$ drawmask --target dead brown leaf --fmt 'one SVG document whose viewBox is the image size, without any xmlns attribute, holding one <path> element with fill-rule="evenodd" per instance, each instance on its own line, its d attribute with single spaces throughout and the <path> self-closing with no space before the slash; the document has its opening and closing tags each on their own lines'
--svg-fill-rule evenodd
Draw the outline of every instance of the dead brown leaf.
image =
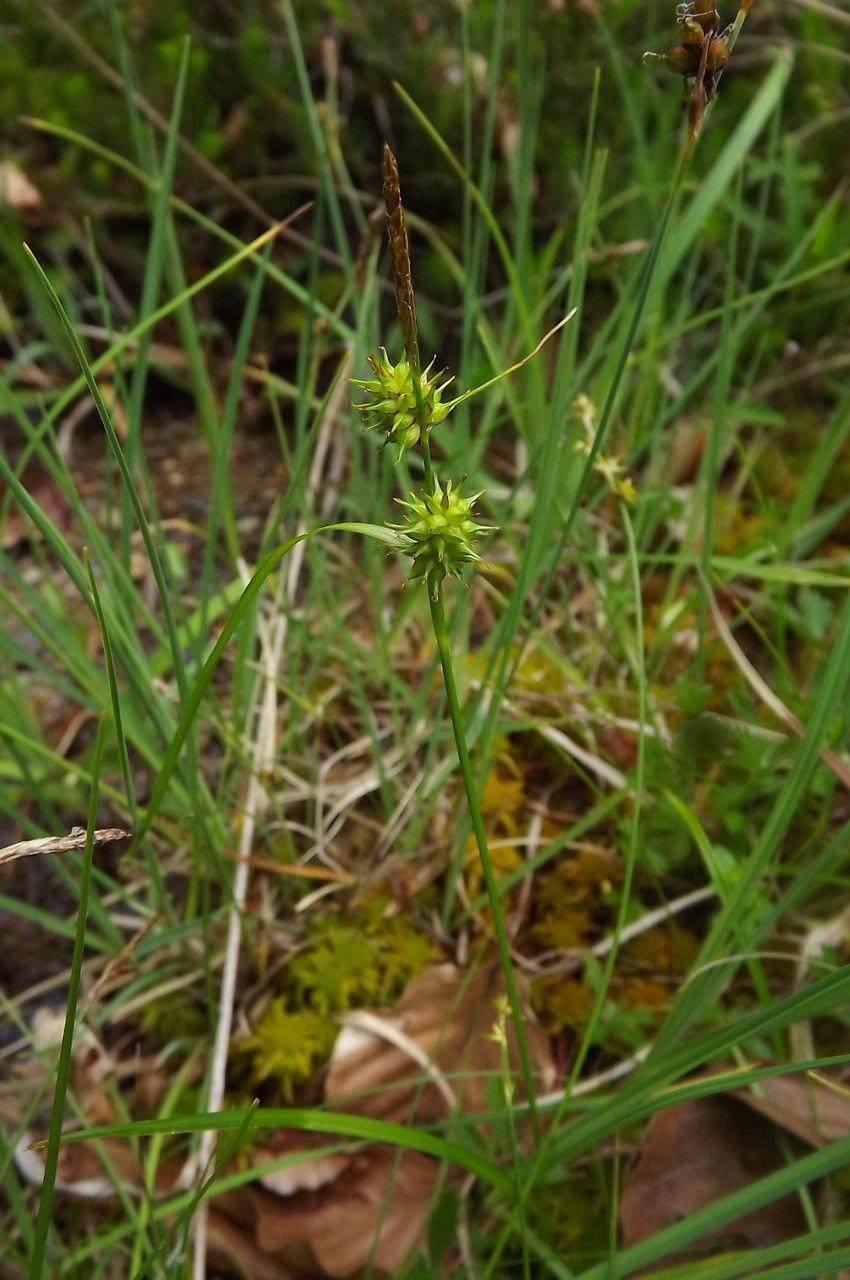
<svg viewBox="0 0 850 1280">
<path fill-rule="evenodd" d="M 282 1197 L 288 1197 L 305 1190 L 316 1191 L 335 1180 L 349 1166 L 351 1155 L 344 1153 L 324 1154 L 329 1141 L 325 1135 L 287 1129 L 279 1129 L 268 1135 L 261 1144 L 252 1147 L 249 1157 L 252 1165 L 257 1168 L 283 1156 L 308 1152 L 312 1149 L 323 1152 L 314 1158 L 285 1165 L 260 1175 L 257 1181 L 266 1189 Z"/>
<path fill-rule="evenodd" d="M 256 1168 L 286 1155 L 317 1153 L 309 1158 L 258 1174 L 257 1180 L 211 1201 L 210 1255 L 246 1280 L 310 1280 L 314 1277 L 394 1276 L 422 1236 L 442 1171 L 436 1159 L 374 1143 L 351 1150 L 326 1152 L 328 1137 L 279 1129 L 251 1148 L 247 1157 Z M 472 1115 L 487 1110 L 489 1081 L 501 1079 L 500 1049 L 490 1037 L 499 1016 L 496 1004 L 506 994 L 499 966 L 485 966 L 468 975 L 448 964 L 430 968 L 413 980 L 393 1009 L 361 1014 L 361 1025 L 345 1027 L 326 1080 L 326 1101 L 336 1108 L 357 1114 L 420 1122 L 443 1118 L 456 1107 Z M 117 1188 L 105 1172 L 98 1149 L 83 1142 L 64 1149 L 59 1188 L 69 1195 L 113 1199 Z M 91 1045 L 76 1051 L 74 1086 L 90 1124 L 115 1118 L 102 1080 L 109 1067 Z M 554 1072 L 546 1038 L 529 1009 L 527 991 L 521 987 L 531 1053 L 541 1090 L 552 1087 Z M 122 1186 L 132 1193 L 140 1188 L 141 1172 L 129 1143 L 116 1142 L 108 1152 Z M 160 1168 L 156 1188 L 163 1194 L 171 1193 L 186 1170 L 176 1161 Z M 25 1175 L 38 1184 L 44 1166 L 40 1154 L 19 1150 L 15 1155 Z M 508 1053 L 513 1074 L 518 1074 L 518 1054 L 513 1031 L 508 1024 Z"/>
<path fill-rule="evenodd" d="M 58 529 L 64 533 L 71 527 L 73 515 L 69 502 L 56 481 L 41 463 L 29 462 L 19 479 L 30 496 Z M 19 508 L 13 505 L 0 525 L 0 546 L 4 550 L 9 550 L 26 541 L 33 541 L 41 536 L 29 517 Z M 5 482 L 0 481 L 0 499 L 4 498 L 6 491 Z"/>
<path fill-rule="evenodd" d="M 299 1273 L 284 1267 L 281 1261 L 273 1258 L 257 1247 L 250 1234 L 213 1207 L 208 1215 L 208 1241 L 210 1260 L 218 1266 L 225 1265 L 244 1280 L 301 1280 Z"/>
<path fill-rule="evenodd" d="M 5 160 L 0 163 L 0 206 L 5 205 L 21 213 L 34 211 L 42 206 L 42 197 L 35 186 L 21 169 L 13 161 Z"/>
<path fill-rule="evenodd" d="M 624 1245 L 635 1244 L 720 1198 L 759 1179 L 782 1165 L 782 1157 L 771 1122 L 729 1096 L 720 1095 L 676 1105 L 654 1115 L 649 1124 L 638 1163 L 626 1180 L 620 1207 L 620 1220 Z M 799 1200 L 791 1194 L 700 1238 L 697 1247 L 700 1254 L 741 1247 L 762 1248 L 789 1238 L 805 1230 L 805 1220 Z M 669 1256 L 662 1261 L 668 1265 L 675 1260 Z"/>
<path fill-rule="evenodd" d="M 428 968 L 409 984 L 394 1008 L 373 1014 L 367 1022 L 352 1016 L 338 1039 L 330 1064 L 326 1084 L 326 1100 L 335 1108 L 390 1120 L 422 1123 L 446 1117 L 453 1105 L 469 1116 L 487 1111 L 489 1084 L 500 1079 L 500 1050 L 490 1037 L 497 1017 L 495 1002 L 505 995 L 504 979 L 498 965 L 484 966 L 469 975 L 447 964 Z M 548 1040 L 531 1011 L 526 987 L 519 985 L 532 1064 L 542 1093 L 553 1087 L 554 1069 Z M 519 1057 L 514 1030 L 509 1019 L 507 1025 L 509 1059 L 514 1077 L 519 1075 Z"/>
<path fill-rule="evenodd" d="M 731 1095 L 812 1147 L 819 1148 L 828 1143 L 850 1135 L 850 1091 L 846 1086 L 834 1085 L 805 1073 L 766 1078 L 751 1088 L 732 1091 Z"/>
<path fill-rule="evenodd" d="M 457 1108 L 469 1115 L 487 1110 L 489 1083 L 501 1077 L 500 1050 L 490 1037 L 498 1017 L 496 1002 L 506 994 L 500 967 L 487 965 L 468 975 L 451 965 L 431 966 L 410 983 L 393 1009 L 350 1014 L 334 1051 L 326 1080 L 325 1099 L 333 1108 L 357 1114 L 416 1123 L 438 1120 Z M 215 1201 L 216 1212 L 245 1234 L 251 1247 L 300 1276 L 348 1277 L 371 1264 L 382 1274 L 394 1275 L 423 1233 L 440 1166 L 428 1157 L 372 1145 L 351 1154 L 324 1155 L 262 1175 L 260 1184 Z M 552 1086 L 554 1071 L 547 1040 L 529 1009 L 527 993 L 522 987 L 530 1049 L 542 1091 Z M 288 1152 L 301 1152 L 322 1145 L 326 1139 L 281 1130 L 251 1154 L 257 1164 Z M 242 1261 L 245 1280 L 267 1280 L 265 1263 L 254 1268 Z M 508 1026 L 509 1060 L 516 1075 L 519 1059 L 513 1030 Z"/>
<path fill-rule="evenodd" d="M 253 1185 L 217 1198 L 214 1204 L 219 1221 L 228 1222 L 232 1247 L 242 1236 L 247 1249 L 233 1249 L 241 1259 L 240 1270 L 247 1280 L 266 1280 L 269 1261 L 286 1270 L 274 1274 L 342 1278 L 352 1276 L 371 1264 L 380 1274 L 395 1275 L 423 1232 L 440 1171 L 437 1162 L 419 1154 L 372 1146 L 345 1158 L 345 1170 L 331 1182 L 314 1191 L 304 1190 L 283 1197 Z M 256 1266 L 245 1261 L 258 1251 L 261 1259 Z"/>
<path fill-rule="evenodd" d="M 346 1278 L 373 1260 L 375 1266 L 394 1276 L 423 1230 L 439 1174 L 438 1162 L 412 1152 L 399 1153 L 385 1148 L 372 1148 L 353 1157 L 344 1173 L 332 1184 L 315 1192 L 301 1192 L 297 1200 L 282 1206 L 279 1198 L 261 1194 L 257 1208 L 257 1242 L 269 1252 L 294 1241 L 308 1242 L 326 1275 Z"/>
</svg>

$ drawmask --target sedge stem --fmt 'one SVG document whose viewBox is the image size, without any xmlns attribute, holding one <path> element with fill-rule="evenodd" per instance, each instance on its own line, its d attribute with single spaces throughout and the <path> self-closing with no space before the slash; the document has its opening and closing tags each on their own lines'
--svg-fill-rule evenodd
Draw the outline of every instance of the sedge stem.
<svg viewBox="0 0 850 1280">
<path fill-rule="evenodd" d="M 494 926 L 512 1020 L 514 1025 L 524 1087 L 536 1143 L 540 1137 L 540 1124 L 536 1105 L 534 1078 L 521 1007 L 513 969 L 507 932 L 498 885 L 482 817 L 466 739 L 464 723 L 455 680 L 445 611 L 440 586 L 433 588 L 429 585 L 429 600 L 433 628 L 441 663 L 447 700 L 470 817 L 477 843 Z"/>
<path fill-rule="evenodd" d="M 424 472 L 424 478 L 425 492 L 431 494 L 435 492 L 435 482 L 433 469 L 430 452 L 430 444 L 428 431 L 423 430 L 420 425 L 420 446 Z M 424 415 L 424 411 L 420 418 L 420 423 Z"/>
</svg>

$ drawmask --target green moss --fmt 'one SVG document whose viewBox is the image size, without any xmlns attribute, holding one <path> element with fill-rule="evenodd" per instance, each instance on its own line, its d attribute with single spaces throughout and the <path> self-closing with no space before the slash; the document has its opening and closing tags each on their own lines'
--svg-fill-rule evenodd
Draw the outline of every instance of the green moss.
<svg viewBox="0 0 850 1280">
<path fill-rule="evenodd" d="M 435 957 L 429 940 L 404 919 L 386 917 L 387 897 L 378 894 L 359 906 L 348 924 L 332 919 L 315 922 L 303 946 L 286 967 L 283 991 L 268 1006 L 251 1034 L 234 1045 L 236 1075 L 251 1089 L 270 1081 L 279 1088 L 284 1101 L 290 1101 L 295 1088 L 310 1081 L 332 1048 L 337 1032 L 336 1015 L 354 1007 L 391 1003 L 410 979 Z"/>
<path fill-rule="evenodd" d="M 285 1101 L 291 1101 L 294 1088 L 310 1079 L 316 1067 L 329 1053 L 335 1040 L 337 1029 L 322 1016 L 309 1010 L 290 1012 L 281 997 L 271 1003 L 257 1025 L 254 1032 L 238 1046 L 238 1051 L 249 1058 L 249 1072 L 252 1083 L 257 1084 L 273 1079 L 278 1085 Z"/>
<path fill-rule="evenodd" d="M 186 992 L 176 992 L 152 1001 L 142 1009 L 140 1019 L 142 1031 L 158 1046 L 196 1040 L 209 1034 L 209 1023 L 204 1013 Z"/>
<path fill-rule="evenodd" d="M 379 998 L 382 984 L 382 975 L 374 945 L 354 929 L 333 926 L 315 939 L 307 949 L 294 959 L 289 967 L 289 977 L 298 1000 L 323 1015 L 339 1012 L 358 1004 L 373 1003 Z"/>
<path fill-rule="evenodd" d="M 558 1255 L 572 1266 L 583 1267 L 593 1258 L 606 1256 L 608 1243 L 610 1190 L 606 1185 L 604 1166 L 592 1164 L 571 1172 L 569 1178 L 558 1185 L 541 1190 L 538 1211 L 551 1233 L 548 1238 L 557 1249 Z"/>
<path fill-rule="evenodd" d="M 368 1004 L 385 1004 L 395 999 L 405 984 L 433 958 L 434 952 L 429 940 L 400 918 L 385 920 L 372 905 L 353 925 L 342 925 L 335 921 L 326 921 L 317 925 L 305 948 L 293 959 L 288 968 L 288 984 L 299 1007 L 309 1007 L 317 1013 L 326 1016 Z"/>
</svg>

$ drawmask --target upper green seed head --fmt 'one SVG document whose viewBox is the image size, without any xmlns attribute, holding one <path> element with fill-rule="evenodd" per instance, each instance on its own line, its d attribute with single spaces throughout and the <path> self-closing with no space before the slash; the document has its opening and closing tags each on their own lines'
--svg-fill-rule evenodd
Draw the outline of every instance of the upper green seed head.
<svg viewBox="0 0 850 1280">
<path fill-rule="evenodd" d="M 407 358 L 403 357 L 396 365 L 390 363 L 386 350 L 382 348 L 383 360 L 369 355 L 368 361 L 376 377 L 364 380 L 352 379 L 352 383 L 362 389 L 371 399 L 357 407 L 370 420 L 366 422 L 367 429 L 381 430 L 386 436 L 385 444 L 392 443 L 398 446 L 398 461 L 404 453 L 418 442 L 421 431 L 413 373 Z M 426 432 L 443 422 L 452 407 L 441 401 L 441 396 L 451 378 L 438 385 L 439 374 L 430 378 L 433 361 L 419 375 L 419 381 Z"/>
</svg>

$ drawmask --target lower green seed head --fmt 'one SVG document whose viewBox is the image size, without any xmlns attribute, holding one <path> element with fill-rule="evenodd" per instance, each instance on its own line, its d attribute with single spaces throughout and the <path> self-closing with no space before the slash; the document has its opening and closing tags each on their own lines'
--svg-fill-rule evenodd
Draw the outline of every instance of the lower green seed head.
<svg viewBox="0 0 850 1280">
<path fill-rule="evenodd" d="M 405 523 L 399 527 L 405 545 L 403 549 L 414 560 L 410 579 L 426 579 L 433 591 L 448 574 L 460 577 L 465 566 L 480 559 L 474 545 L 490 528 L 477 523 L 472 515 L 472 508 L 480 493 L 464 498 L 449 480 L 443 490 L 435 479 L 435 490 L 420 497 L 412 495 L 401 503 L 409 512 Z"/>
</svg>

